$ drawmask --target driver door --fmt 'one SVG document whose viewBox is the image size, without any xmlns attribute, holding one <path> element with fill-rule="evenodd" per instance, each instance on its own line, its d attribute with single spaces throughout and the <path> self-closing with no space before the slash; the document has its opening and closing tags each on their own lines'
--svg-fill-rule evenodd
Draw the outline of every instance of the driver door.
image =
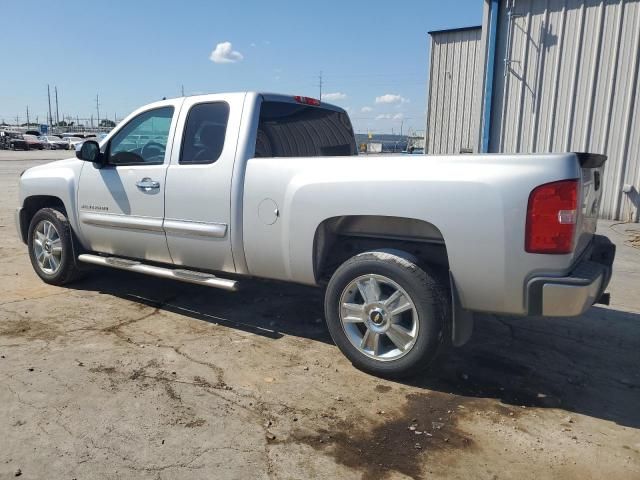
<svg viewBox="0 0 640 480">
<path fill-rule="evenodd" d="M 176 125 L 176 119 L 183 100 L 182 99 L 157 103 L 131 115 L 116 132 L 108 137 L 100 149 L 106 157 L 106 164 L 101 167 L 90 163 L 84 164 L 80 177 L 78 191 L 79 218 L 82 235 L 91 250 L 115 255 L 166 263 L 172 263 L 163 227 L 165 187 L 165 181 Z"/>
</svg>

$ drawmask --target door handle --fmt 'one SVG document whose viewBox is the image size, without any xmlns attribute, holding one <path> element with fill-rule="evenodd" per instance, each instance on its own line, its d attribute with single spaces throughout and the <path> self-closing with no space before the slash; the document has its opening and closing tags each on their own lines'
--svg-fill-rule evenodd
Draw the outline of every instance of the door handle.
<svg viewBox="0 0 640 480">
<path fill-rule="evenodd" d="M 136 181 L 136 186 L 140 189 L 145 191 L 148 192 L 155 189 L 159 189 L 160 187 L 160 183 L 151 179 L 152 178 L 146 177 L 141 180 L 137 182 Z"/>
</svg>

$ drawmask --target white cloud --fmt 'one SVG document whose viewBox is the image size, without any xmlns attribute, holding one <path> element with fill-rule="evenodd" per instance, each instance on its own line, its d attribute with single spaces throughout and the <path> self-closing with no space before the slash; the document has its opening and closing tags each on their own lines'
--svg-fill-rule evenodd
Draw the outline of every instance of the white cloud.
<svg viewBox="0 0 640 480">
<path fill-rule="evenodd" d="M 368 106 L 365 106 L 361 108 L 361 112 L 364 113 L 368 113 L 373 111 L 373 108 Z"/>
<path fill-rule="evenodd" d="M 250 47 L 256 47 L 256 43 L 255 42 L 251 42 L 250 45 Z"/>
<path fill-rule="evenodd" d="M 375 98 L 375 104 L 390 104 L 407 103 L 409 100 L 397 94 L 384 94 L 386 95 L 379 96 Z"/>
<path fill-rule="evenodd" d="M 393 114 L 389 113 L 383 113 L 385 114 L 380 114 L 375 117 L 376 120 L 391 120 L 396 121 L 401 120 L 404 118 L 404 114 L 402 113 Z"/>
<path fill-rule="evenodd" d="M 347 98 L 347 94 L 340 92 L 336 92 L 332 93 L 326 93 L 322 95 L 322 99 L 328 101 L 336 101 L 343 100 Z"/>
<path fill-rule="evenodd" d="M 215 48 L 211 53 L 209 59 L 215 63 L 235 63 L 243 60 L 243 55 L 239 51 L 233 50 L 232 43 L 228 42 L 222 42 L 217 44 Z"/>
</svg>

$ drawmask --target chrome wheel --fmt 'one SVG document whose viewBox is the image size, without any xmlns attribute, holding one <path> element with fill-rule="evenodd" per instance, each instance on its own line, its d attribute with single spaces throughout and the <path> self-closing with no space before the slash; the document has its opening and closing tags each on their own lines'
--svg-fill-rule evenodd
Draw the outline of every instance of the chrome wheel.
<svg viewBox="0 0 640 480">
<path fill-rule="evenodd" d="M 348 339 L 360 352 L 373 359 L 383 361 L 397 360 L 407 354 L 415 344 L 419 328 L 418 315 L 415 305 L 405 290 L 392 280 L 382 275 L 368 274 L 357 278 L 347 285 L 340 298 L 340 320 Z"/>
<path fill-rule="evenodd" d="M 59 234 L 52 222 L 45 220 L 40 221 L 34 230 L 33 243 L 33 252 L 35 256 L 36 262 L 41 271 L 49 275 L 54 275 L 60 268 L 62 261 L 62 242 Z"/>
</svg>

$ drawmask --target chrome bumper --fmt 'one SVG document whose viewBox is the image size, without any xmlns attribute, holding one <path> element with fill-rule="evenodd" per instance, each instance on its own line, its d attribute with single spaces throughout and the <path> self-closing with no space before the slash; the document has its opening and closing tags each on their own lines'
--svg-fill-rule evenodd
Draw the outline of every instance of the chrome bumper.
<svg viewBox="0 0 640 480">
<path fill-rule="evenodd" d="M 580 315 L 600 299 L 608 285 L 611 277 L 613 260 L 615 256 L 615 245 L 604 236 L 595 236 L 594 240 L 588 250 L 569 275 L 565 277 L 537 277 L 530 280 L 528 284 L 528 293 L 529 315 L 572 317 Z"/>
</svg>

